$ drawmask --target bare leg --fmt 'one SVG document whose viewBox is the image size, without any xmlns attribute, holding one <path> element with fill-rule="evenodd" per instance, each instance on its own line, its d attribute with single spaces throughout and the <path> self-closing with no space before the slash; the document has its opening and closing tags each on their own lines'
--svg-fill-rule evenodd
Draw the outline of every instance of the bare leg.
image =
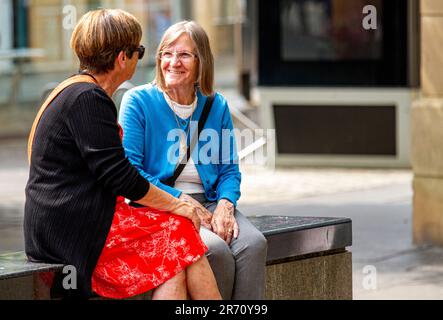
<svg viewBox="0 0 443 320">
<path fill-rule="evenodd" d="M 186 280 L 188 292 L 191 299 L 196 300 L 221 300 L 221 296 L 213 273 L 206 256 L 202 256 L 199 260 L 189 266 L 186 270 Z"/>
<path fill-rule="evenodd" d="M 155 288 L 152 296 L 152 300 L 186 300 L 187 296 L 186 281 L 186 272 L 183 270 L 176 275 L 172 278 L 168 280 L 156 288 Z"/>
</svg>

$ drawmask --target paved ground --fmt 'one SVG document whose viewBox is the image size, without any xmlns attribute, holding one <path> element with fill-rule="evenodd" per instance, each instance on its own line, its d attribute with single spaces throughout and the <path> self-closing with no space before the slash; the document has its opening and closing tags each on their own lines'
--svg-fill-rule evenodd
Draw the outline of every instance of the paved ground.
<svg viewBox="0 0 443 320">
<path fill-rule="evenodd" d="M 248 167 L 243 169 L 242 197 L 238 207 L 247 215 L 265 214 L 280 215 L 323 216 L 339 216 L 352 218 L 353 224 L 353 274 L 355 299 L 443 299 L 443 249 L 429 246 L 417 247 L 412 244 L 411 233 L 411 225 L 412 173 L 408 170 L 315 169 L 304 168 L 269 170 Z M 21 228 L 24 198 L 24 188 L 27 177 L 25 140 L 20 140 L 1 141 L 0 156 L 0 252 L 23 250 L 23 240 Z M 376 270 L 376 290 L 366 289 L 362 283 L 368 283 L 365 272 Z"/>
<path fill-rule="evenodd" d="M 353 277 L 354 299 L 443 299 L 443 249 L 430 246 L 417 247 L 412 244 L 412 227 L 411 223 L 412 213 L 412 173 L 408 170 L 358 170 L 328 169 L 294 169 L 271 172 L 255 170 L 255 175 L 245 174 L 243 197 L 240 207 L 246 214 L 276 214 L 310 216 L 339 216 L 352 218 L 353 224 Z M 376 274 L 375 278 L 366 276 Z"/>
</svg>

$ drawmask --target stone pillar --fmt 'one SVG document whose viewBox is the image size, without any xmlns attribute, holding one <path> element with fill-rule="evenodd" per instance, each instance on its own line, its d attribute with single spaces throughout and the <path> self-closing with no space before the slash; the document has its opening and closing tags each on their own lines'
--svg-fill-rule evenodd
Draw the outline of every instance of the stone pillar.
<svg viewBox="0 0 443 320">
<path fill-rule="evenodd" d="M 414 175 L 413 188 L 414 192 L 413 201 L 413 241 L 417 244 L 433 244 L 443 246 L 443 44 L 443 0 L 421 0 L 421 98 L 413 104 L 411 112 L 411 127 L 412 135 L 411 140 L 412 152 L 411 156 Z"/>
<path fill-rule="evenodd" d="M 194 0 L 192 4 L 193 4 L 193 19 L 199 23 L 205 30 L 209 38 L 210 44 L 212 50 L 214 55 L 217 55 L 219 51 L 219 41 L 227 41 L 217 38 L 216 29 L 213 22 L 214 16 L 214 9 L 213 5 L 214 5 L 213 1 L 201 0 Z"/>
</svg>

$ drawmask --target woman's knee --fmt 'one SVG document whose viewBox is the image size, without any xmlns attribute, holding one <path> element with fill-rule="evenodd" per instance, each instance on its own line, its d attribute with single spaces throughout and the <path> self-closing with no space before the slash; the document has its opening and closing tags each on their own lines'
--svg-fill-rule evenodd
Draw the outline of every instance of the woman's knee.
<svg viewBox="0 0 443 320">
<path fill-rule="evenodd" d="M 227 244 L 222 240 L 221 241 L 217 241 L 209 243 L 207 243 L 208 250 L 206 254 L 207 257 L 209 261 L 222 261 L 225 263 L 234 262 L 232 252 Z"/>
<path fill-rule="evenodd" d="M 208 248 L 206 255 L 209 261 L 218 260 L 229 261 L 233 261 L 233 258 L 231 250 L 227 243 L 215 234 L 210 231 L 202 234 L 202 238 Z"/>
<path fill-rule="evenodd" d="M 258 230 L 254 230 L 253 232 L 249 232 L 248 236 L 242 238 L 240 243 L 237 244 L 233 254 L 237 257 L 241 255 L 247 256 L 253 258 L 265 258 L 267 253 L 267 241 L 263 234 Z"/>
<path fill-rule="evenodd" d="M 186 285 L 186 272 L 187 271 L 183 270 L 179 272 L 176 275 L 170 279 L 171 280 L 178 285 Z"/>
<path fill-rule="evenodd" d="M 248 250 L 247 255 L 248 255 L 257 259 L 265 259 L 265 258 L 267 254 L 267 241 L 263 234 L 257 230 L 249 239 Z"/>
<path fill-rule="evenodd" d="M 260 252 L 265 252 L 266 254 L 267 248 L 267 240 L 261 232 L 257 230 L 257 231 L 251 239 L 251 246 L 255 251 Z"/>
<path fill-rule="evenodd" d="M 210 267 L 208 259 L 206 256 L 206 255 L 203 254 L 201 257 L 188 267 L 188 268 L 194 265 L 195 266 L 199 266 L 201 268 L 209 268 L 210 270 Z"/>
<path fill-rule="evenodd" d="M 154 289 L 152 300 L 164 300 L 175 299 L 177 300 L 186 299 L 187 293 L 186 272 L 183 270 L 178 273 Z"/>
</svg>

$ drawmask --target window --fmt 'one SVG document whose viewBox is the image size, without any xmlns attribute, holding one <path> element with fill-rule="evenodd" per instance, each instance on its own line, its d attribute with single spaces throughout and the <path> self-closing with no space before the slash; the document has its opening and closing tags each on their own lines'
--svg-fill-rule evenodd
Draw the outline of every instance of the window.
<svg viewBox="0 0 443 320">
<path fill-rule="evenodd" d="M 377 17 L 382 14 L 381 0 L 283 0 L 280 9 L 281 18 L 282 58 L 287 61 L 300 60 L 321 60 L 325 61 L 350 60 L 376 60 L 381 58 L 382 52 L 382 41 L 383 27 L 381 23 L 381 19 L 377 19 L 377 29 L 368 31 L 362 27 L 363 14 L 361 9 L 368 5 L 372 5 L 378 8 Z"/>
</svg>

